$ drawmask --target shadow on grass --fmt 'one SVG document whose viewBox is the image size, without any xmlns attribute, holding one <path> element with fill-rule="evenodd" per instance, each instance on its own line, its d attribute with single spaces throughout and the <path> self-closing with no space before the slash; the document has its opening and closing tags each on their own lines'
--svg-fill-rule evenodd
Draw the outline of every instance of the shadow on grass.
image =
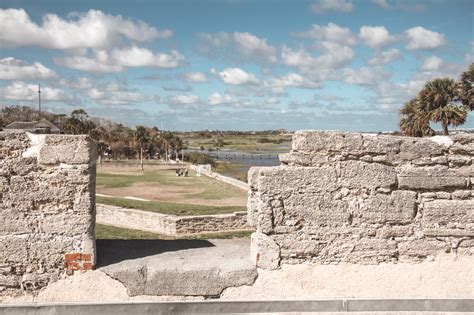
<svg viewBox="0 0 474 315">
<path fill-rule="evenodd" d="M 214 247 L 215 245 L 206 240 L 129 240 L 107 239 L 99 239 L 97 242 L 97 267 L 103 267 L 111 264 L 118 263 L 125 260 L 140 258 L 155 255 L 166 252 L 197 248 Z"/>
</svg>

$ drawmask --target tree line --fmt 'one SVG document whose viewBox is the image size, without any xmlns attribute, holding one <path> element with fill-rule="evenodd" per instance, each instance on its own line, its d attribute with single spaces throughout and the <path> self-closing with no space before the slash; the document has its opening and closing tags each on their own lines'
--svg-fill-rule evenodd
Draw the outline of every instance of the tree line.
<svg viewBox="0 0 474 315">
<path fill-rule="evenodd" d="M 133 129 L 125 125 L 107 120 L 90 117 L 83 109 L 79 109 L 73 110 L 69 116 L 62 114 L 55 114 L 47 112 L 40 113 L 36 110 L 27 106 L 7 106 L 1 109 L 0 125 L 0 129 L 11 123 L 17 121 L 22 121 L 29 122 L 44 118 L 51 122 L 61 129 L 64 134 L 71 134 L 76 135 L 83 134 L 87 134 L 97 142 L 97 146 L 100 163 L 104 157 L 111 160 L 130 159 L 139 158 L 141 162 L 141 166 L 143 169 L 143 159 L 163 159 L 166 161 L 177 158 L 183 146 L 183 140 L 174 133 L 167 131 L 160 130 L 156 127 L 137 126 Z"/>
<path fill-rule="evenodd" d="M 436 135 L 430 124 L 431 122 L 440 123 L 443 130 L 443 135 L 449 135 L 448 126 L 458 126 L 465 123 L 468 116 L 468 112 L 474 110 L 474 63 L 472 63 L 467 70 L 462 73 L 459 81 L 449 78 L 438 78 L 427 82 L 421 91 L 400 109 L 400 118 L 399 125 L 402 133 L 411 136 L 419 137 Z"/>
</svg>

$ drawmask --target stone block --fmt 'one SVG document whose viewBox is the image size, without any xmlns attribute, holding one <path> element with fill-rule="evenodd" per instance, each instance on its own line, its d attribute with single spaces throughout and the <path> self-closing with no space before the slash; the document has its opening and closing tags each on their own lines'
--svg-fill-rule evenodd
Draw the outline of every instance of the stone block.
<svg viewBox="0 0 474 315">
<path fill-rule="evenodd" d="M 326 262 L 346 262 L 368 264 L 376 264 L 385 261 L 390 261 L 396 257 L 397 251 L 397 246 L 395 241 L 378 238 L 364 238 L 359 240 L 355 239 L 338 239 L 331 243 L 323 254 L 322 260 Z"/>
<path fill-rule="evenodd" d="M 258 267 L 264 269 L 269 269 L 271 270 L 279 268 L 280 258 L 280 248 L 271 237 L 257 231 L 251 234 L 251 259 L 254 264 Z"/>
<path fill-rule="evenodd" d="M 397 157 L 402 160 L 407 161 L 413 160 L 425 157 L 431 158 L 430 157 L 442 155 L 447 149 L 435 142 L 427 139 L 404 138 L 400 146 L 400 151 Z"/>
<path fill-rule="evenodd" d="M 399 256 L 401 260 L 409 259 L 410 260 L 415 259 L 420 260 L 425 258 L 429 256 L 435 256 L 444 253 L 449 252 L 450 248 L 446 242 L 433 239 L 420 239 L 418 240 L 414 240 L 406 241 L 398 243 L 398 250 Z"/>
<path fill-rule="evenodd" d="M 423 206 L 423 211 L 422 224 L 424 228 L 430 227 L 445 226 L 449 224 L 451 225 L 455 224 L 459 226 L 465 226 L 463 225 L 474 223 L 474 200 L 433 200 L 435 201 L 425 202 Z"/>
<path fill-rule="evenodd" d="M 16 236 L 0 236 L 0 262 L 13 262 L 22 264 L 28 262 L 28 254 L 27 250 L 28 242 L 28 235 L 20 235 Z"/>
<path fill-rule="evenodd" d="M 250 189 L 255 190 L 259 189 L 258 188 L 258 183 L 259 173 L 260 167 L 251 167 L 248 172 L 247 179 L 248 177 L 248 182 Z"/>
<path fill-rule="evenodd" d="M 326 154 L 313 153 L 311 154 L 295 151 L 297 152 L 291 152 L 287 154 L 279 154 L 279 160 L 284 164 L 292 166 L 319 166 L 329 162 L 329 156 Z"/>
<path fill-rule="evenodd" d="M 366 199 L 362 199 L 357 205 L 356 209 L 353 210 L 354 221 L 360 223 L 379 223 L 383 224 L 388 223 L 403 224 L 410 223 L 414 218 L 416 211 L 416 201 L 417 193 L 410 191 L 393 191 L 390 195 L 380 194 L 373 195 Z"/>
<path fill-rule="evenodd" d="M 463 188 L 467 187 L 467 179 L 459 176 L 455 171 L 444 166 L 439 165 L 428 167 L 414 167 L 410 165 L 405 165 L 399 168 L 398 181 L 398 187 L 401 189 L 428 190 L 438 190 L 454 188 Z"/>
<path fill-rule="evenodd" d="M 357 133 L 341 132 L 332 132 L 309 130 L 304 130 L 302 131 L 298 131 L 293 135 L 292 148 L 295 151 L 310 153 L 311 152 L 352 152 L 359 151 L 362 146 L 362 135 Z"/>
<path fill-rule="evenodd" d="M 97 156 L 96 147 L 92 139 L 87 136 L 73 136 L 51 135 L 47 135 L 44 144 L 39 150 L 38 159 L 38 163 L 41 164 L 47 165 L 63 163 L 68 164 L 87 164 L 95 162 Z"/>
<path fill-rule="evenodd" d="M 474 227 L 471 229 L 460 229 L 438 228 L 427 228 L 423 229 L 423 234 L 428 237 L 458 237 L 460 238 L 467 237 L 469 238 L 474 237 Z"/>
<path fill-rule="evenodd" d="M 296 193 L 315 192 L 328 192 L 335 191 L 338 185 L 337 184 L 336 170 L 331 165 L 326 165 L 321 167 L 295 167 L 289 166 L 269 167 L 261 168 L 259 172 L 258 181 L 258 190 L 261 196 L 282 194 L 287 195 Z"/>
<path fill-rule="evenodd" d="M 338 174 L 340 178 L 340 184 L 342 187 L 353 188 L 364 188 L 373 189 L 381 187 L 382 188 L 390 188 L 396 186 L 397 180 L 396 172 L 394 167 L 376 163 L 370 163 L 359 161 L 345 161 L 340 163 L 340 173 Z"/>
<path fill-rule="evenodd" d="M 296 220 L 298 224 L 304 226 L 308 225 L 317 226 L 334 226 L 346 224 L 349 224 L 350 214 L 348 210 L 348 204 L 346 201 L 338 200 L 334 200 L 330 194 L 308 193 L 303 193 L 301 194 L 293 194 L 284 200 L 284 211 L 289 220 Z M 285 219 L 282 223 L 285 224 Z"/>
<path fill-rule="evenodd" d="M 84 234 L 89 233 L 93 230 L 94 221 L 92 215 L 82 214 L 61 213 L 57 215 L 46 215 L 42 217 L 37 218 L 38 232 L 50 234 L 71 236 Z"/>
</svg>

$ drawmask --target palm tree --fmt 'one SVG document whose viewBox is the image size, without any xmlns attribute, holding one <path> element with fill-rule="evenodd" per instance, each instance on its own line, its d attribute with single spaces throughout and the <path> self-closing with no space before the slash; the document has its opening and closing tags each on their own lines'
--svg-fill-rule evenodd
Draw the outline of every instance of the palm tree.
<svg viewBox="0 0 474 315">
<path fill-rule="evenodd" d="M 426 113 L 421 107 L 420 102 L 418 98 L 413 98 L 404 105 L 400 110 L 400 120 L 399 124 L 401 132 L 407 135 L 417 137 L 430 136 L 434 135 L 434 131 L 429 125 L 429 117 Z"/>
<path fill-rule="evenodd" d="M 472 63 L 467 70 L 461 74 L 461 77 L 458 86 L 459 90 L 458 91 L 460 98 L 464 106 L 465 106 L 470 110 L 474 110 L 474 63 Z"/>
<path fill-rule="evenodd" d="M 426 83 L 425 86 L 418 96 L 422 111 L 427 113 L 429 116 L 429 120 L 435 122 L 440 122 L 442 126 L 445 135 L 449 135 L 448 126 L 457 126 L 465 123 L 467 116 L 467 109 L 463 107 L 458 96 L 457 85 L 455 80 L 448 78 L 438 78 Z"/>
<path fill-rule="evenodd" d="M 137 126 L 136 129 L 134 136 L 136 141 L 139 143 L 140 151 L 140 160 L 141 170 L 143 170 L 143 148 L 146 143 L 150 140 L 150 136 L 148 130 L 143 126 Z"/>
</svg>

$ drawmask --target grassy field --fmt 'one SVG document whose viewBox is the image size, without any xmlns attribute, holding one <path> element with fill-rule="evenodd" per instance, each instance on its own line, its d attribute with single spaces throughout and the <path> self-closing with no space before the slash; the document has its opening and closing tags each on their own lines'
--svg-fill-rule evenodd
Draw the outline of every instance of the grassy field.
<svg viewBox="0 0 474 315">
<path fill-rule="evenodd" d="M 223 200 L 231 198 L 240 200 L 239 202 L 231 205 L 246 205 L 246 192 L 236 187 L 215 180 L 205 176 L 197 177 L 194 171 L 189 171 L 189 177 L 177 177 L 174 169 L 154 170 L 147 170 L 143 171 L 132 168 L 125 169 L 122 167 L 115 170 L 110 168 L 102 169 L 99 167 L 97 174 L 97 192 L 109 195 L 120 197 L 123 191 L 119 188 L 131 188 L 126 191 L 130 192 L 132 196 L 139 197 L 146 199 L 155 199 L 170 202 L 169 198 L 174 200 L 171 202 L 183 203 L 178 200 L 197 200 L 196 204 L 200 204 L 210 205 L 215 204 L 217 200 Z M 166 198 L 169 194 L 163 193 L 171 190 L 174 194 Z M 148 192 L 155 192 L 154 196 L 146 196 Z M 114 194 L 114 189 L 118 193 Z M 161 200 L 160 196 L 165 199 Z"/>
<path fill-rule="evenodd" d="M 96 224 L 96 239 L 121 239 L 126 240 L 135 239 L 142 240 L 165 239 L 203 239 L 230 238 L 234 238 L 249 237 L 252 231 L 237 231 L 233 232 L 211 233 L 178 237 L 174 237 L 158 234 L 136 230 L 115 227 L 113 226 L 98 224 Z"/>
<path fill-rule="evenodd" d="M 181 216 L 192 215 L 203 215 L 218 214 L 231 213 L 241 211 L 246 211 L 246 207 L 242 206 L 215 206 L 203 205 L 187 204 L 173 203 L 154 201 L 143 201 L 120 198 L 105 197 L 97 196 L 96 201 L 97 203 L 111 205 L 125 208 L 136 209 L 147 211 L 156 212 Z"/>
<path fill-rule="evenodd" d="M 193 148 L 198 148 L 202 147 L 206 150 L 209 149 L 213 149 L 217 146 L 217 142 L 220 137 L 223 141 L 222 149 L 228 149 L 251 153 L 278 152 L 288 152 L 291 145 L 291 135 L 283 134 L 244 135 L 231 135 L 217 136 L 215 135 L 210 138 L 204 137 L 194 136 L 184 133 L 179 136 L 183 138 L 185 146 Z"/>
</svg>

